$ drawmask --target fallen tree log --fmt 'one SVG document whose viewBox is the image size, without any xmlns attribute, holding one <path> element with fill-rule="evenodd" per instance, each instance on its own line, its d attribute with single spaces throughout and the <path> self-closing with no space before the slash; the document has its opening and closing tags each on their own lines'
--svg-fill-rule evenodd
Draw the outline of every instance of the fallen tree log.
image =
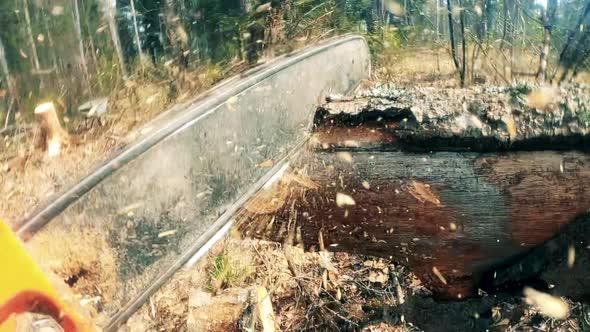
<svg viewBox="0 0 590 332">
<path fill-rule="evenodd" d="M 561 88 L 517 86 L 505 88 L 497 87 L 475 87 L 468 89 L 442 89 L 421 87 L 410 89 L 398 88 L 392 85 L 382 85 L 350 99 L 335 99 L 321 106 L 316 115 L 316 135 L 320 136 L 319 140 L 331 147 L 352 147 L 342 141 L 330 142 L 322 141 L 322 137 L 334 138 L 333 132 L 346 128 L 351 132 L 368 128 L 374 132 L 372 141 L 365 136 L 356 144 L 363 146 L 393 147 L 411 151 L 441 151 L 458 150 L 483 151 L 555 149 L 559 150 L 575 148 L 585 149 L 590 141 L 590 88 L 586 86 L 573 86 Z"/>
<path fill-rule="evenodd" d="M 295 164 L 297 168 L 306 170 L 308 183 L 316 183 L 315 187 L 297 185 L 302 182 L 289 181 L 290 187 L 275 188 L 276 198 L 282 201 L 278 208 L 273 194 L 266 192 L 261 195 L 273 206 L 273 212 L 244 210 L 237 224 L 242 233 L 247 236 L 302 245 L 310 250 L 319 248 L 318 233 L 322 234 L 326 249 L 392 258 L 409 266 L 423 282 L 440 297 L 457 299 L 475 294 L 484 274 L 550 239 L 570 222 L 590 209 L 590 155 L 577 152 L 512 152 L 504 155 L 444 152 L 430 154 L 392 152 L 356 151 L 345 157 L 340 153 L 304 153 Z M 339 203 L 336 198 L 339 193 L 349 197 Z"/>
</svg>

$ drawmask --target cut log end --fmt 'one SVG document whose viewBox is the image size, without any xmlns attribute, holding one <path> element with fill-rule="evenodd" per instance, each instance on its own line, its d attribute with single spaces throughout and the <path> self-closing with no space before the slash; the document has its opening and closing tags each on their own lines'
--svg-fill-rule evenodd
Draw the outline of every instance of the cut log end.
<svg viewBox="0 0 590 332">
<path fill-rule="evenodd" d="M 63 129 L 60 123 L 54 104 L 50 102 L 40 104 L 35 108 L 34 113 L 39 122 L 41 135 L 40 138 L 44 147 L 47 151 L 49 157 L 59 156 L 62 146 L 68 145 L 70 141 L 70 137 L 66 130 Z"/>
</svg>

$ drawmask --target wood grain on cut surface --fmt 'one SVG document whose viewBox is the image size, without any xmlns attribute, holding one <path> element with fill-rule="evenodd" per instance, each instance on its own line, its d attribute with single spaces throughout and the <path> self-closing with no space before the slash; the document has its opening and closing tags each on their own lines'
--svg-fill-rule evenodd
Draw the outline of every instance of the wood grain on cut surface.
<svg viewBox="0 0 590 332">
<path fill-rule="evenodd" d="M 317 190 L 292 186 L 283 205 L 277 210 L 274 218 L 259 218 L 260 214 L 244 212 L 238 221 L 239 229 L 248 236 L 267 238 L 276 241 L 294 240 L 308 248 L 317 247 L 320 229 L 327 249 L 394 258 L 409 265 L 428 287 L 443 297 L 456 298 L 472 294 L 482 272 L 551 238 L 565 225 L 590 207 L 590 156 L 575 152 L 518 152 L 503 154 L 450 153 L 416 154 L 397 152 L 366 152 L 352 152 L 352 162 L 344 161 L 334 153 L 301 154 L 292 164 L 294 168 L 305 171 L 310 180 L 318 184 Z M 353 198 L 355 205 L 338 208 L 335 202 L 336 193 L 343 193 Z M 447 286 L 433 272 L 433 266 L 443 275 Z"/>
</svg>

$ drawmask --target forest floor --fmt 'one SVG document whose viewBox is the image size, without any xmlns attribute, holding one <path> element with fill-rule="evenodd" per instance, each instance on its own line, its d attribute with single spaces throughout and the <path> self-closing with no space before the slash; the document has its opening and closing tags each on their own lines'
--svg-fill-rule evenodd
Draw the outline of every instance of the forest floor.
<svg viewBox="0 0 590 332">
<path fill-rule="evenodd" d="M 489 330 L 494 331 L 578 331 L 588 326 L 588 311 L 580 303 L 571 303 L 572 315 L 566 320 L 548 319 L 522 300 L 520 295 L 483 295 L 479 298 L 456 302 L 437 302 L 411 270 L 392 260 L 344 253 L 308 252 L 294 245 L 244 238 L 234 229 L 227 239 L 217 244 L 197 266 L 179 273 L 128 321 L 124 329 L 131 331 L 206 331 L 253 330 L 257 307 L 255 297 L 261 286 L 267 291 L 272 302 L 277 327 L 281 330 L 445 331 Z M 2 138 L 5 147 L 0 154 L 0 215 L 13 226 L 36 206 L 86 173 L 118 148 L 125 146 L 140 128 L 171 105 L 189 100 L 196 93 L 214 84 L 222 75 L 216 72 L 204 71 L 192 74 L 187 80 L 202 83 L 188 84 L 171 97 L 170 82 L 164 81 L 158 84 L 137 82 L 129 83 L 111 97 L 106 125 L 86 127 L 83 120 L 62 118 L 70 131 L 78 137 L 77 143 L 65 148 L 59 158 L 47 158 L 45 152 L 35 148 L 34 130 L 24 128 Z M 389 54 L 375 71 L 373 80 L 366 82 L 363 87 L 370 87 L 380 82 L 391 82 L 401 86 L 458 87 L 456 72 L 445 50 L 411 49 Z M 97 283 L 108 284 L 109 280 L 96 280 Z"/>
</svg>

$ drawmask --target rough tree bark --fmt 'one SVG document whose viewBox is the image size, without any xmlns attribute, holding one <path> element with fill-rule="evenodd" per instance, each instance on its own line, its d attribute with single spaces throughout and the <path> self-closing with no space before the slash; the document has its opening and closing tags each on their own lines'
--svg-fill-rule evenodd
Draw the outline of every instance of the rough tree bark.
<svg viewBox="0 0 590 332">
<path fill-rule="evenodd" d="M 551 39 L 552 27 L 554 23 L 557 6 L 557 0 L 549 0 L 548 3 L 546 12 L 543 16 L 544 32 L 544 40 L 542 50 L 540 56 L 540 60 L 537 78 L 538 82 L 543 82 L 546 80 L 548 56 L 550 51 Z"/>
</svg>

